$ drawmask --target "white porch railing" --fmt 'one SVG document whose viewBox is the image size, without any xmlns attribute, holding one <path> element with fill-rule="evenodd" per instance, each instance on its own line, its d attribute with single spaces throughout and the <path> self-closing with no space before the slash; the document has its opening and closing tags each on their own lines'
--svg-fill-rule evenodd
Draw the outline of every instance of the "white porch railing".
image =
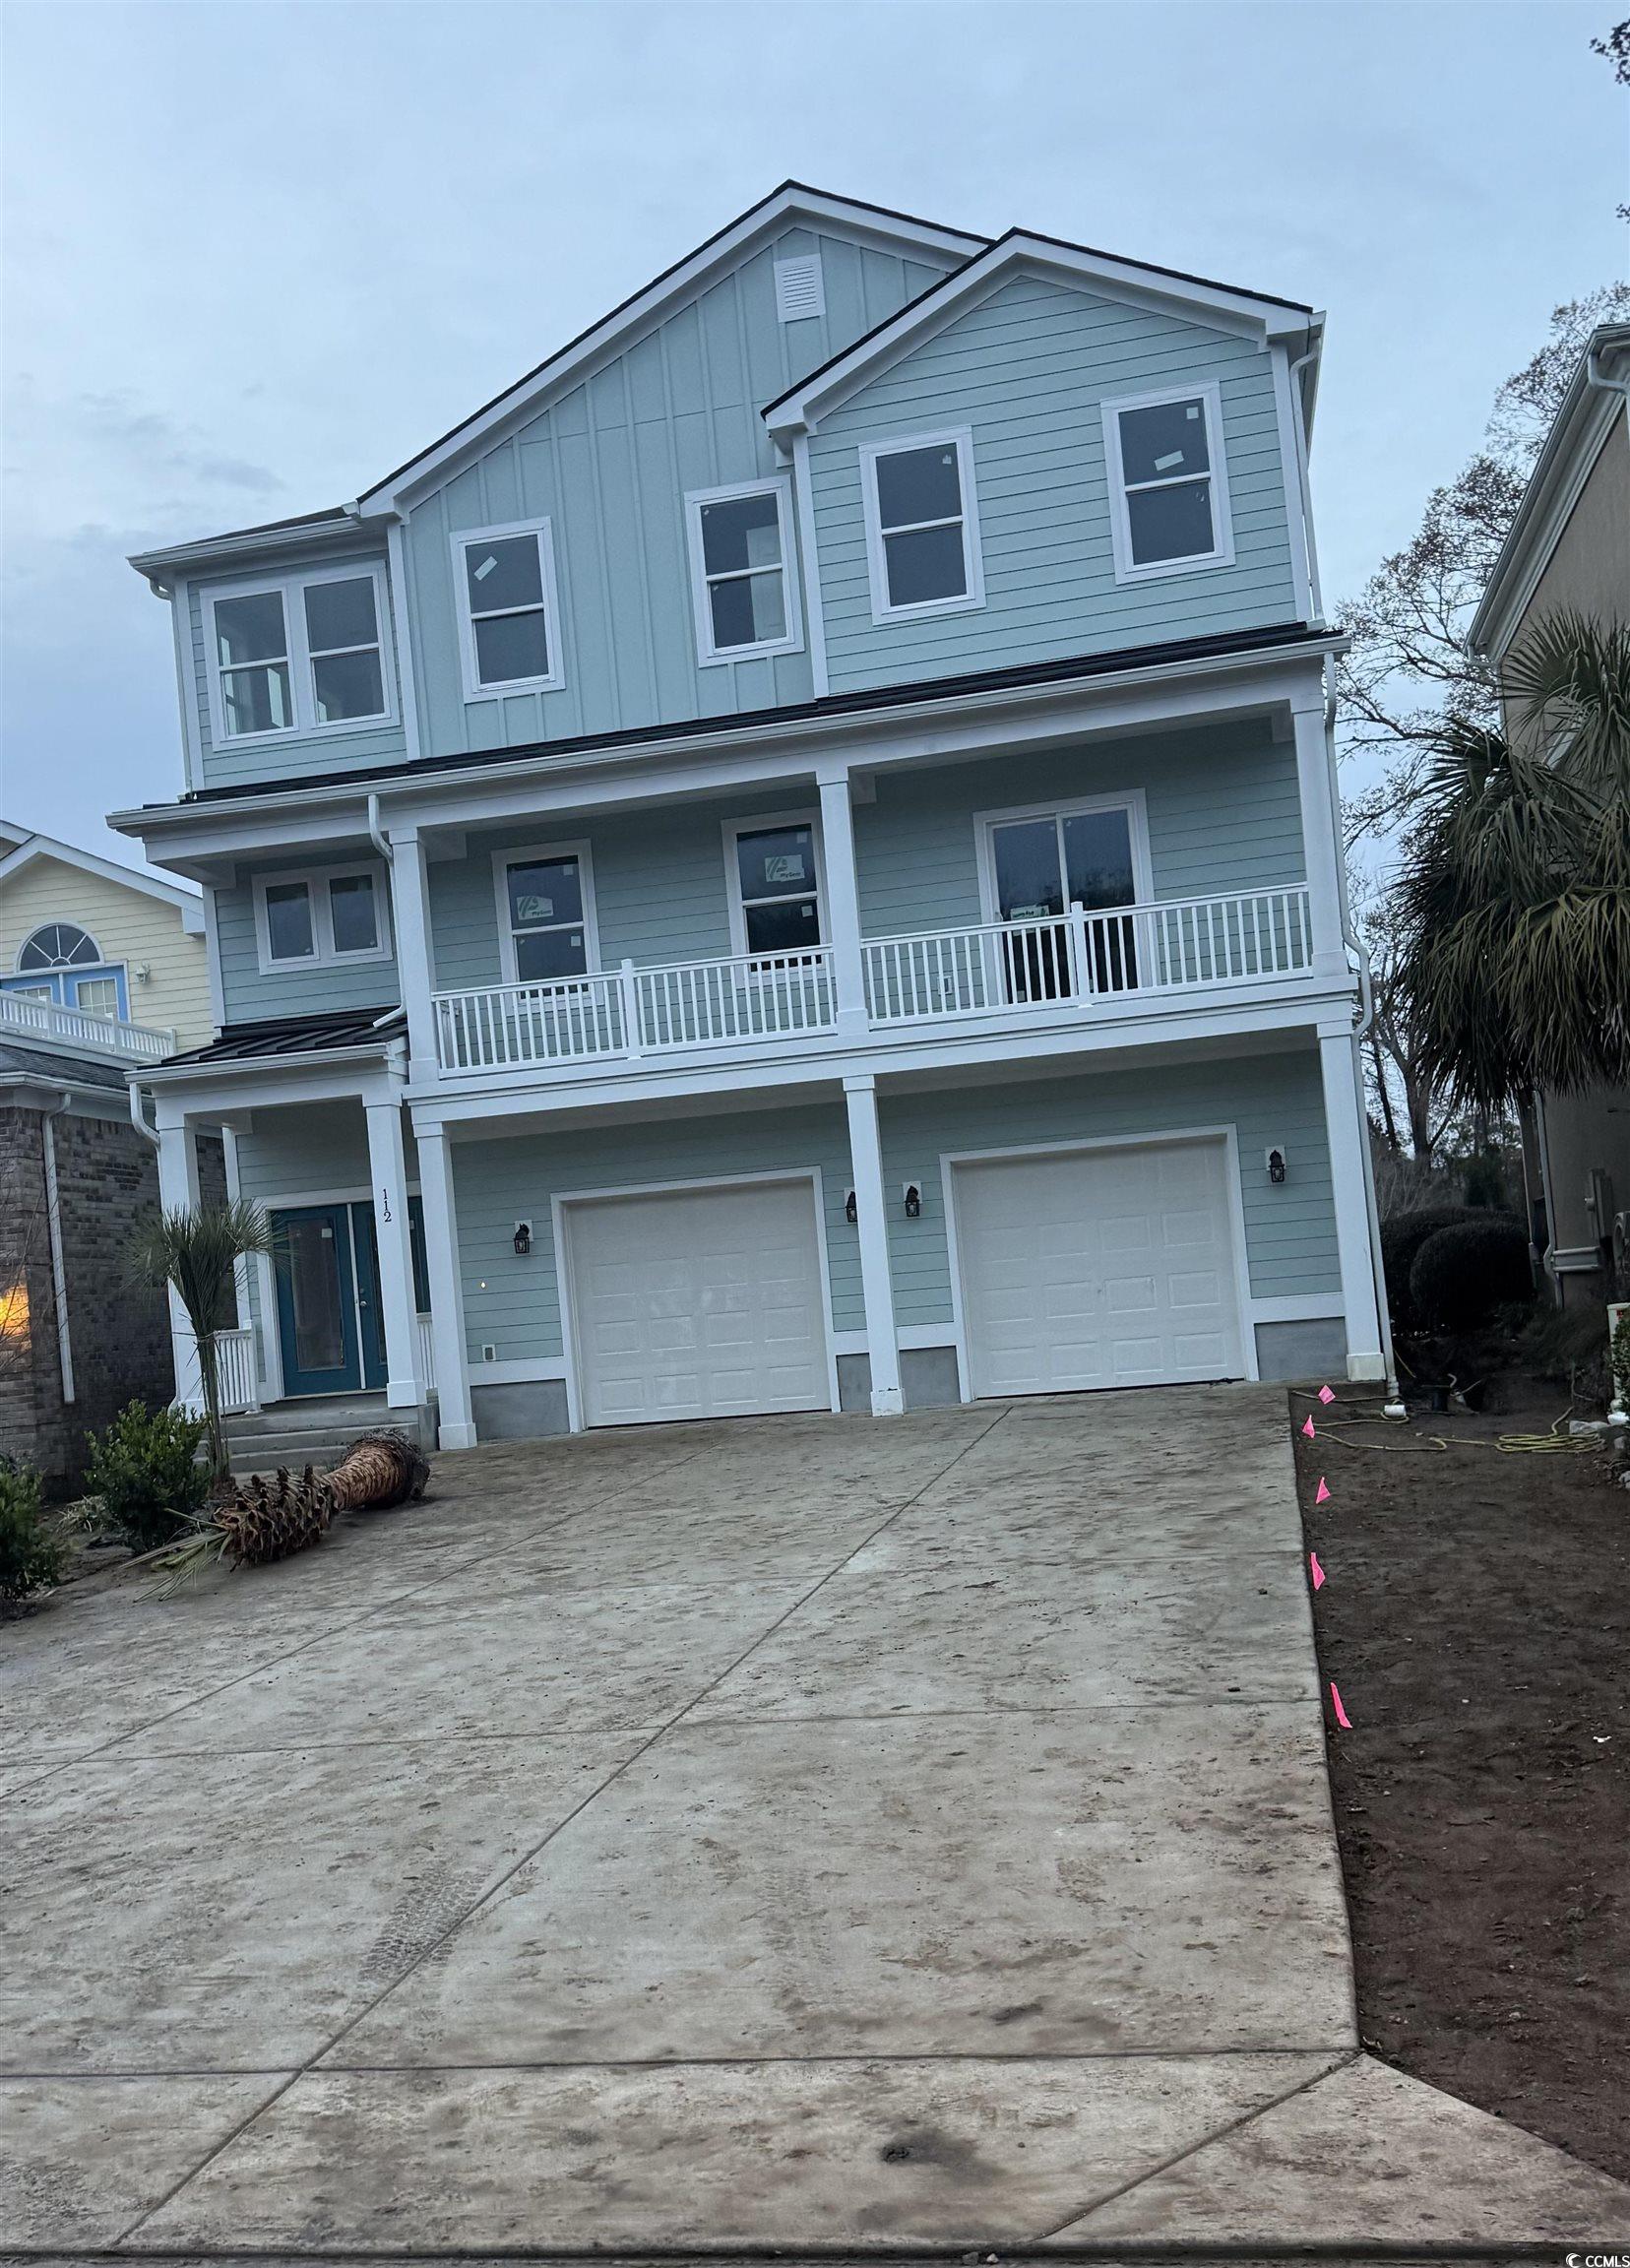
<svg viewBox="0 0 1630 2268">
<path fill-rule="evenodd" d="M 1074 909 L 1066 915 L 865 941 L 862 947 L 869 1016 L 875 1026 L 1029 1010 L 1071 1000 L 1097 1002 L 1155 992 L 1262 980 L 1306 972 L 1312 956 L 1307 890 L 1300 886 L 1259 893 L 1155 904 L 1092 913 Z"/>
<path fill-rule="evenodd" d="M 796 952 L 691 962 L 641 969 L 626 961 L 619 970 L 558 980 L 433 994 L 438 1060 L 443 1071 L 456 1073 L 513 1066 L 549 1065 L 741 1042 L 831 1029 L 835 1016 L 835 989 L 828 948 Z"/>
<path fill-rule="evenodd" d="M 867 1012 L 874 1030 L 935 1020 L 1019 1013 L 1074 1002 L 1092 1011 L 1146 994 L 1258 982 L 1306 973 L 1312 961 L 1308 890 L 1295 886 L 1261 892 L 1168 902 L 861 941 Z M 452 1074 L 671 1053 L 831 1032 L 836 1025 L 836 985 L 831 947 L 799 952 L 621 969 L 559 980 L 434 994 L 438 1060 Z"/>
<path fill-rule="evenodd" d="M 145 1027 L 32 998 L 21 992 L 0 991 L 0 1033 L 8 1032 L 68 1050 L 109 1054 L 130 1063 L 152 1064 L 174 1052 L 175 1037 L 173 1030 Z"/>
<path fill-rule="evenodd" d="M 258 1405 L 254 1336 L 252 1329 L 245 1327 L 216 1332 L 215 1338 L 221 1411 L 227 1414 L 238 1414 L 256 1409 Z"/>
<path fill-rule="evenodd" d="M 421 1312 L 416 1315 L 417 1347 L 420 1383 L 426 1391 L 434 1389 L 436 1383 L 432 1319 L 429 1313 Z"/>
</svg>

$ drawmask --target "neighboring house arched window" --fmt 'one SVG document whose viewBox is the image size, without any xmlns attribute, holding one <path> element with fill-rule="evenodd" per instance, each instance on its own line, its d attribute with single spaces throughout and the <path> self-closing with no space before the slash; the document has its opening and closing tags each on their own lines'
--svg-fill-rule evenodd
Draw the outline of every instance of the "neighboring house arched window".
<svg viewBox="0 0 1630 2268">
<path fill-rule="evenodd" d="M 0 977 L 0 989 L 115 1020 L 128 1018 L 128 995 L 124 964 L 104 962 L 97 941 L 78 923 L 57 921 L 39 925 L 25 939 L 17 954 L 15 976 Z"/>
</svg>

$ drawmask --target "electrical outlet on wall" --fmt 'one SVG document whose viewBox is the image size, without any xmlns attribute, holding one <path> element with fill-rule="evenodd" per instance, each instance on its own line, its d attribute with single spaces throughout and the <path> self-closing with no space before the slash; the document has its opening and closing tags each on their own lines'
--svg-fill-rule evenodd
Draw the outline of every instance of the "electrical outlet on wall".
<svg viewBox="0 0 1630 2268">
<path fill-rule="evenodd" d="M 491 1362 L 497 1360 L 497 1350 L 494 1344 L 488 1343 L 483 1345 L 481 1351 L 483 1362 Z"/>
</svg>

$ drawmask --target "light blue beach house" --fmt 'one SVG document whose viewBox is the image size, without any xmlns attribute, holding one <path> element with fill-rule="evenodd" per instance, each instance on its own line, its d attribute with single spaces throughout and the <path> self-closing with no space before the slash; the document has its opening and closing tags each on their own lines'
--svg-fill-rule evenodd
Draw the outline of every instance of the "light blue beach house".
<svg viewBox="0 0 1630 2268">
<path fill-rule="evenodd" d="M 1306 476 L 1322 320 L 1307 305 L 1015 229 L 995 242 L 789 182 L 351 503 L 143 555 L 133 563 L 171 607 L 182 700 L 185 792 L 113 819 L 157 864 L 204 885 L 218 1040 L 138 1076 L 172 1202 L 195 1187 L 195 1134 L 223 1127 L 233 1180 L 282 1224 L 286 1257 L 247 1268 L 223 1350 L 240 1409 L 371 1394 L 403 1417 L 434 1409 L 443 1445 L 658 1419 L 920 1404 L 1174 1381 L 1386 1372 L 1356 1040 L 1361 988 L 1345 912 L 1331 740 L 1331 631 L 1322 618 Z"/>
</svg>

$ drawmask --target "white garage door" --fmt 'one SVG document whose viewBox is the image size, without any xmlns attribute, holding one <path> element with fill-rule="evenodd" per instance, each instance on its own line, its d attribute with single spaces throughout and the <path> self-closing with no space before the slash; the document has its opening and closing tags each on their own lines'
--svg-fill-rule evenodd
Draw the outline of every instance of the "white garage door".
<svg viewBox="0 0 1630 2268">
<path fill-rule="evenodd" d="M 956 1166 L 953 1183 L 972 1391 L 987 1397 L 1243 1376 L 1225 1145 L 1198 1140 Z"/>
<path fill-rule="evenodd" d="M 578 1376 L 584 1423 L 597 1425 L 830 1408 L 831 1401 L 813 1189 L 807 1181 L 719 1188 L 572 1204 L 566 1211 Z"/>
</svg>

